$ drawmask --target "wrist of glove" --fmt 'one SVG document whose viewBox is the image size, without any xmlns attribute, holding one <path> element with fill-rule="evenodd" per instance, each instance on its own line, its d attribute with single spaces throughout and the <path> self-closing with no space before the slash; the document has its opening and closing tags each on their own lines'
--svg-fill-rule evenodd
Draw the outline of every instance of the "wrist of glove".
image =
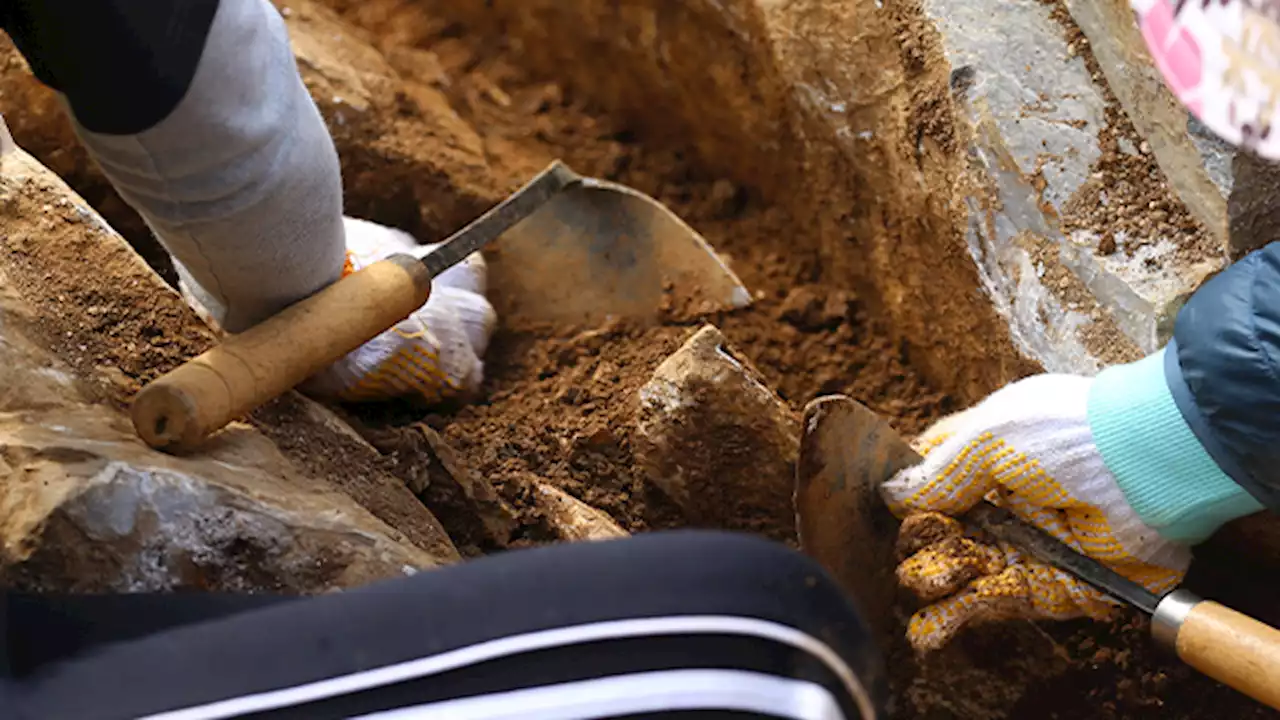
<svg viewBox="0 0 1280 720">
<path fill-rule="evenodd" d="M 1014 618 L 1037 619 L 1106 618 L 1116 606 L 1114 601 L 1064 572 L 1026 557 L 1012 546 L 987 546 L 966 536 L 955 518 L 986 498 L 1159 594 L 1179 584 L 1190 562 L 1189 546 L 1206 538 L 1223 523 L 1260 509 L 1256 501 L 1218 469 L 1186 426 L 1165 385 L 1162 352 L 1137 363 L 1110 368 L 1094 378 L 1054 374 L 1035 375 L 1006 387 L 969 410 L 944 418 L 914 441 L 924 461 L 899 473 L 882 486 L 882 494 L 893 512 L 904 519 L 899 538 L 899 582 L 928 604 L 912 617 L 907 636 L 918 651 L 940 648 L 967 625 Z"/>
<path fill-rule="evenodd" d="M 464 396 L 476 390 L 483 381 L 483 355 L 496 325 L 496 314 L 486 297 L 486 265 L 478 252 L 435 278 L 428 301 L 410 316 L 305 382 L 299 389 L 316 397 L 352 402 L 405 398 L 434 403 L 449 397 Z M 421 258 L 439 245 L 419 245 L 408 233 L 354 218 L 344 218 L 347 253 L 342 277 L 399 252 Z M 183 283 L 179 286 L 188 303 L 216 329 L 219 309 L 199 300 L 199 291 Z"/>
</svg>

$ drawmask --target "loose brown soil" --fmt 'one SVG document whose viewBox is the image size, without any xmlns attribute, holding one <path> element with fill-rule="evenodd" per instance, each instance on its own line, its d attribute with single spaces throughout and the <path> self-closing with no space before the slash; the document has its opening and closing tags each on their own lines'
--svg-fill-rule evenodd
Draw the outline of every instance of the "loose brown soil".
<svg viewBox="0 0 1280 720">
<path fill-rule="evenodd" d="M 797 250 L 793 226 L 783 209 L 766 206 L 751 190 L 700 172 L 695 160 L 679 148 L 649 146 L 551 80 L 534 78 L 520 69 L 518 51 L 466 34 L 465 28 L 444 26 L 417 41 L 438 54 L 447 84 L 441 84 L 455 109 L 483 136 L 491 163 L 514 184 L 559 156 L 578 171 L 631 185 L 660 199 L 705 235 L 755 293 L 757 303 L 749 310 L 709 317 L 794 408 L 823 393 L 845 392 L 892 418 L 899 431 L 915 433 L 955 405 L 921 379 L 902 350 L 839 278 L 826 276 L 816 255 Z M 428 419 L 513 503 L 527 512 L 526 533 L 516 544 L 546 541 L 527 498 L 529 475 L 545 479 L 606 512 L 632 532 L 676 526 L 682 522 L 674 506 L 635 475 L 629 443 L 638 391 L 656 365 L 691 335 L 697 325 L 672 323 L 648 330 L 618 326 L 547 334 L 548 328 L 503 328 L 488 353 L 485 399 L 457 412 Z M 1146 635 L 1147 622 L 1135 613 L 1107 627 L 1085 622 L 967 636 L 958 650 L 920 667 L 899 648 L 893 653 L 898 717 L 993 717 L 991 696 L 1009 695 L 1008 718 L 1227 717 L 1271 717 L 1269 713 L 1156 653 Z M 959 689 L 976 679 L 986 690 Z M 978 657 L 978 667 L 961 670 Z"/>
<path fill-rule="evenodd" d="M 466 555 L 554 541 L 530 495 L 532 478 L 547 481 L 606 513 L 632 533 L 681 525 L 678 510 L 637 475 L 630 443 L 638 390 L 658 364 L 705 322 L 714 323 L 794 409 L 827 392 L 848 394 L 891 418 L 898 430 L 912 435 L 957 405 L 918 375 L 911 357 L 878 321 L 875 305 L 852 290 L 848 279 L 829 274 L 810 243 L 799 241 L 796 220 L 782 207 L 766 204 L 754 190 L 707 173 L 687 149 L 672 144 L 651 144 L 554 80 L 524 71 L 519 47 L 422 14 L 410 28 L 399 13 L 392 29 L 378 7 L 397 7 L 396 3 L 362 2 L 345 8 L 398 70 L 442 92 L 455 112 L 482 137 L 493 188 L 506 193 L 558 156 L 579 172 L 632 185 L 665 203 L 712 242 L 755 295 L 755 305 L 745 310 L 644 328 L 625 324 L 579 328 L 502 326 L 486 355 L 486 383 L 477 402 L 427 415 L 408 407 L 349 408 L 361 425 L 384 431 L 378 444 L 401 477 L 419 472 L 414 458 L 398 457 L 421 443 L 387 441 L 386 431 L 411 433 L 414 423 L 427 423 L 449 441 L 470 470 L 487 479 L 517 511 L 520 524 L 508 539 L 486 540 L 473 528 L 453 525 L 449 513 L 434 508 Z M 1083 622 L 1044 626 L 1019 625 L 968 634 L 950 651 L 919 664 L 899 647 L 892 651 L 895 717 L 1136 718 L 1243 718 L 1275 716 L 1152 651 L 1143 619 L 1127 614 L 1111 626 Z M 385 187 L 386 197 L 349 197 L 349 206 L 375 209 L 370 219 L 390 223 L 419 213 L 395 204 L 416 201 Z M 104 346 L 110 365 L 138 365 L 123 381 L 127 390 L 172 359 L 163 348 L 157 364 Z M 100 181 L 88 170 L 77 185 L 101 194 Z M 423 134 L 424 150 L 448 157 L 448 148 L 431 148 L 438 136 Z M 177 350 L 187 354 L 208 341 L 200 336 Z M 295 437 L 290 443 L 319 452 L 320 448 Z M 79 291 L 68 302 L 92 302 Z"/>
<path fill-rule="evenodd" d="M 558 156 L 579 172 L 631 185 L 660 199 L 707 237 L 756 295 L 753 308 L 645 329 L 624 326 L 570 329 L 503 327 L 486 357 L 485 400 L 433 421 L 500 489 L 511 485 L 513 500 L 522 505 L 523 476 L 530 474 L 550 481 L 614 516 L 623 526 L 635 530 L 670 526 L 677 521 L 670 507 L 633 474 L 629 437 L 638 390 L 655 367 L 705 321 L 715 323 L 797 410 L 816 395 L 844 392 L 893 417 L 901 431 L 915 433 L 950 405 L 945 397 L 929 388 L 911 368 L 901 349 L 869 319 L 857 297 L 824 273 L 813 253 L 792 251 L 792 222 L 781 209 L 768 207 L 725 179 L 701 176 L 682 150 L 643 147 L 622 125 L 598 115 L 554 83 L 525 76 L 509 52 L 462 38 L 437 37 L 429 44 L 439 55 L 448 84 L 443 87 L 454 107 L 483 137 L 491 163 L 515 185 Z"/>
</svg>

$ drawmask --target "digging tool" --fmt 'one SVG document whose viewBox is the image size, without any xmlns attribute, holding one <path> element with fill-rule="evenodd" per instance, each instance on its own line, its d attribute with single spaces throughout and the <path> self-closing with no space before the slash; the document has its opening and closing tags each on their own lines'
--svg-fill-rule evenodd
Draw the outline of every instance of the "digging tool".
<svg viewBox="0 0 1280 720">
<path fill-rule="evenodd" d="M 745 306 L 750 301 L 746 289 L 701 237 L 658 202 L 628 187 L 578 175 L 557 160 L 523 187 L 421 259 L 397 254 L 352 274 L 189 361 L 145 386 L 133 400 L 132 418 L 136 431 L 152 448 L 194 449 L 211 433 L 282 394 L 409 316 L 429 299 L 432 279 L 502 235 L 502 257 L 490 279 L 511 309 L 523 318 L 553 321 L 602 319 L 607 317 L 650 318 L 657 316 L 664 296 L 673 290 L 710 310 Z"/>
<path fill-rule="evenodd" d="M 845 396 L 829 396 L 812 401 L 805 409 L 795 501 L 802 549 L 823 565 L 852 596 L 862 601 L 869 613 L 879 612 L 883 630 L 894 585 L 892 539 L 896 530 L 884 527 L 885 517 L 891 517 L 879 496 L 879 486 L 897 472 L 923 460 L 878 414 Z M 1152 637 L 1198 671 L 1273 708 L 1280 709 L 1280 631 L 1211 600 L 1205 600 L 1182 588 L 1160 597 L 985 500 L 960 519 L 969 526 L 979 528 L 1113 596 L 1152 615 Z"/>
<path fill-rule="evenodd" d="M 703 238 L 665 206 L 631 188 L 598 179 L 582 178 L 548 200 L 535 214 L 511 228 L 486 253 L 491 300 L 499 316 L 515 323 L 538 321 L 567 325 L 594 325 L 611 318 L 650 319 L 663 310 L 706 312 L 745 306 L 751 302 L 749 292 Z"/>
</svg>

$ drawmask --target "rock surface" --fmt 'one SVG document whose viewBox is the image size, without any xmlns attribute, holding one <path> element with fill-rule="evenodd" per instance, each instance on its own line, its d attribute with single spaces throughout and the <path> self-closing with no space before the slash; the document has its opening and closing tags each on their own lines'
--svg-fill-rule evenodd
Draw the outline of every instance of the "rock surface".
<svg viewBox="0 0 1280 720">
<path fill-rule="evenodd" d="M 437 242 L 498 202 L 509 189 L 494 186 L 480 138 L 456 113 L 439 91 L 426 84 L 432 77 L 429 54 L 400 58 L 402 67 L 409 69 L 417 79 L 405 79 L 355 27 L 341 21 L 331 10 L 308 0 L 281 0 L 276 3 L 285 17 L 301 75 L 327 122 L 339 152 L 347 200 L 346 213 L 360 217 L 372 217 L 405 230 L 423 242 Z M 436 139 L 435 144 L 422 142 L 424 134 Z"/>
<path fill-rule="evenodd" d="M 1280 190 L 1280 164 L 1262 160 L 1215 137 L 1187 112 L 1164 83 L 1147 50 L 1128 3 L 1124 0 L 1064 0 L 1064 6 L 1081 32 L 1107 84 L 1140 136 L 1147 142 L 1170 187 L 1185 204 L 1188 210 L 1234 260 L 1280 236 L 1280 207 L 1274 200 Z"/>
<path fill-rule="evenodd" d="M 799 419 L 762 380 L 757 372 L 731 348 L 715 326 L 705 326 L 654 371 L 652 379 L 641 388 L 634 443 L 638 465 L 647 478 L 680 506 L 692 526 L 760 532 L 760 518 L 778 540 L 794 540 L 794 507 L 792 498 L 799 443 Z"/>
<path fill-rule="evenodd" d="M 465 554 L 480 554 L 485 550 L 500 550 L 506 548 L 519 523 L 514 510 L 499 495 L 486 477 L 473 471 L 465 461 L 439 433 L 425 424 L 418 423 L 406 428 L 373 428 L 362 426 L 360 432 L 382 453 L 390 459 L 389 468 L 449 529 L 451 537 Z"/>
<path fill-rule="evenodd" d="M 1186 110 L 1167 87 L 1153 63 L 1130 6 L 1125 0 L 1065 0 L 1062 4 L 1079 31 L 1072 36 L 1078 54 L 1096 59 L 1096 67 L 1137 132 L 1146 140 L 1170 186 L 1185 203 L 1188 210 L 1219 242 L 1225 242 L 1227 229 L 1225 191 L 1230 189 L 1230 152 L 1224 143 L 1203 142 L 1209 138 L 1195 132 Z"/>
<path fill-rule="evenodd" d="M 37 589 L 134 590 L 188 587 L 241 591 L 270 590 L 317 592 L 451 563 L 459 556 L 423 507 L 398 509 L 414 519 L 397 530 L 351 499 L 354 493 L 371 502 L 383 480 L 417 505 L 404 486 L 391 479 L 362 476 L 359 466 L 344 465 L 348 493 L 299 465 L 266 436 L 282 429 L 261 423 L 267 434 L 241 422 L 230 427 L 205 453 L 184 459 L 152 451 L 137 439 L 122 406 L 142 381 L 210 343 L 209 331 L 80 197 L 23 151 L 11 146 L 0 157 L 0 383 L 0 565 L 12 586 Z M 301 412 L 292 415 L 286 432 L 328 445 L 335 431 Z M 407 516 L 385 513 L 397 525 Z"/>
<path fill-rule="evenodd" d="M 1164 83 L 1149 54 L 1128 2 L 1121 0 L 1064 0 L 1064 6 L 1083 37 L 1077 39 L 1078 46 L 1089 49 L 1106 83 L 1139 135 L 1146 140 L 1167 182 L 1195 218 L 1234 261 L 1280 236 L 1280 207 L 1273 201 L 1280 189 L 1280 164 L 1262 160 L 1217 138 L 1187 112 Z"/>
<path fill-rule="evenodd" d="M 631 535 L 616 524 L 607 514 L 577 499 L 555 486 L 539 481 L 533 481 L 532 495 L 537 507 L 552 530 L 560 540 L 570 542 L 605 540 L 627 537 Z"/>
<path fill-rule="evenodd" d="M 0 500 L 2 569 L 11 587 L 40 590 L 133 592 L 191 588 L 245 592 L 261 591 L 320 592 L 428 569 L 449 561 L 397 539 L 394 531 L 343 495 L 298 474 L 268 441 L 244 426 L 233 428 L 218 449 L 197 460 L 180 460 L 149 450 L 138 441 L 122 415 L 68 393 L 55 396 L 40 391 L 38 405 L 5 403 L 0 428 Z M 0 354 L 8 371 L 28 378 L 37 368 L 47 373 L 65 373 L 48 356 L 32 351 L 11 331 Z M 12 317 L 12 307 L 5 307 L 6 320 Z"/>
</svg>

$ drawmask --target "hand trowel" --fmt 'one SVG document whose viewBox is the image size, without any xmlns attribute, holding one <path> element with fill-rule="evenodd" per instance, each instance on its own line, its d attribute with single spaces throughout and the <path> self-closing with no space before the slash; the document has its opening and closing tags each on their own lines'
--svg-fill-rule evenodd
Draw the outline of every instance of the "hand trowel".
<svg viewBox="0 0 1280 720">
<path fill-rule="evenodd" d="M 895 587 L 893 544 L 898 525 L 879 496 L 879 485 L 901 470 L 923 460 L 883 418 L 851 398 L 836 395 L 816 399 L 805 407 L 795 499 L 801 548 L 826 568 L 848 594 L 858 599 L 879 632 L 893 632 L 891 606 Z M 1149 614 L 1152 637 L 1196 670 L 1272 708 L 1280 709 L 1280 631 L 1220 604 L 1179 588 L 1160 597 L 996 506 L 984 501 L 959 519 L 1010 544 Z"/>
</svg>

